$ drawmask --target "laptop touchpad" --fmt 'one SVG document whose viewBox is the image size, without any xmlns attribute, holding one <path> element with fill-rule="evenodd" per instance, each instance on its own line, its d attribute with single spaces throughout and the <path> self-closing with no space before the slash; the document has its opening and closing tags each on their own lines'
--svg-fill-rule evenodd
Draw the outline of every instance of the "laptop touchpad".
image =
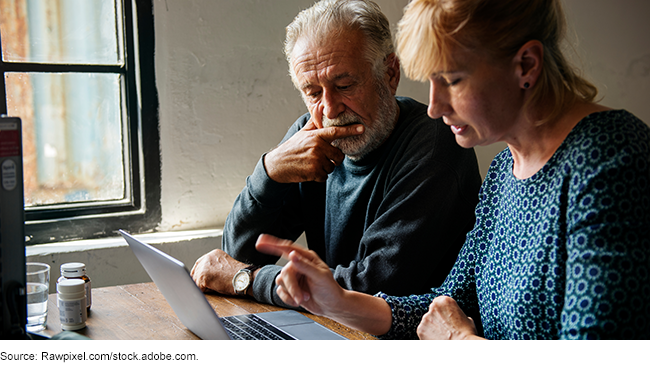
<svg viewBox="0 0 650 365">
<path fill-rule="evenodd" d="M 314 321 L 309 318 L 295 311 L 289 310 L 282 310 L 284 311 L 279 311 L 259 313 L 255 314 L 259 317 L 279 327 L 290 325 L 293 325 L 305 323 L 311 323 Z"/>
<path fill-rule="evenodd" d="M 302 340 L 347 340 L 347 338 L 327 329 L 318 323 L 298 312 L 290 310 L 259 313 L 255 315 L 273 324 L 289 334 Z"/>
</svg>

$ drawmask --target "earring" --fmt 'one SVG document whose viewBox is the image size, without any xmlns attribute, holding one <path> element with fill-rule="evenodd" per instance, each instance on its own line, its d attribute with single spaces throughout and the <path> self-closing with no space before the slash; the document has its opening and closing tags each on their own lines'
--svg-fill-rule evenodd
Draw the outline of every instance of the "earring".
<svg viewBox="0 0 650 365">
<path fill-rule="evenodd" d="M 528 89 L 530 86 L 531 85 L 527 82 L 526 82 L 523 87 L 524 89 Z"/>
</svg>

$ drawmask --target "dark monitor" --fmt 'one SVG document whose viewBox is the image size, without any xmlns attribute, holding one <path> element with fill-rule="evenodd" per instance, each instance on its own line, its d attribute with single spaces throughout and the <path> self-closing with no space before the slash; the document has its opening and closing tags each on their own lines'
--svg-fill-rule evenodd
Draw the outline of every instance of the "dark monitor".
<svg viewBox="0 0 650 365">
<path fill-rule="evenodd" d="M 0 116 L 0 299 L 0 339 L 21 339 L 25 337 L 26 319 L 26 298 L 25 291 L 26 269 L 24 223 L 24 202 L 21 123 L 21 118 Z"/>
</svg>

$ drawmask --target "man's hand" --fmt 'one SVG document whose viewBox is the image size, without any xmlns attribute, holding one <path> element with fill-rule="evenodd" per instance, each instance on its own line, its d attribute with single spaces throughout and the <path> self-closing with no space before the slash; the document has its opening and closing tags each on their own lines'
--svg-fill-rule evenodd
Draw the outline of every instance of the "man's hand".
<svg viewBox="0 0 650 365">
<path fill-rule="evenodd" d="M 439 340 L 480 339 L 477 335 L 477 331 L 473 320 L 465 315 L 454 299 L 446 296 L 441 296 L 434 299 L 429 308 L 429 311 L 423 317 L 417 329 L 417 333 L 420 339 L 424 340 L 431 339 Z"/>
<path fill-rule="evenodd" d="M 264 164 L 268 176 L 273 180 L 280 183 L 294 183 L 310 181 L 324 182 L 337 165 L 341 163 L 345 156 L 339 149 L 331 145 L 333 141 L 341 138 L 363 134 L 364 126 L 358 124 L 342 127 L 317 128 L 312 118 L 302 129 L 282 144 L 265 155 Z"/>
<path fill-rule="evenodd" d="M 204 292 L 215 291 L 222 294 L 231 295 L 235 295 L 234 289 L 232 283 L 232 279 L 239 270 L 249 266 L 244 263 L 238 261 L 220 249 L 216 249 L 199 258 L 194 265 L 191 271 L 192 278 L 200 289 Z"/>
</svg>

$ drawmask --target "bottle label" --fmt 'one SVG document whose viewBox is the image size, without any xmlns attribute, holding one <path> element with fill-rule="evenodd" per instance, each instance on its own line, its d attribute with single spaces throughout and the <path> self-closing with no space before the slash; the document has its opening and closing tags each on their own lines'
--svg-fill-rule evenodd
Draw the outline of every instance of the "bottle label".
<svg viewBox="0 0 650 365">
<path fill-rule="evenodd" d="M 63 300 L 59 298 L 58 303 L 60 320 L 62 324 L 77 324 L 84 323 L 87 318 L 85 298 L 77 300 Z"/>
<path fill-rule="evenodd" d="M 90 282 L 86 282 L 85 284 L 86 298 L 87 304 L 86 302 L 86 307 L 90 308 L 92 303 L 91 294 L 91 287 Z"/>
</svg>

